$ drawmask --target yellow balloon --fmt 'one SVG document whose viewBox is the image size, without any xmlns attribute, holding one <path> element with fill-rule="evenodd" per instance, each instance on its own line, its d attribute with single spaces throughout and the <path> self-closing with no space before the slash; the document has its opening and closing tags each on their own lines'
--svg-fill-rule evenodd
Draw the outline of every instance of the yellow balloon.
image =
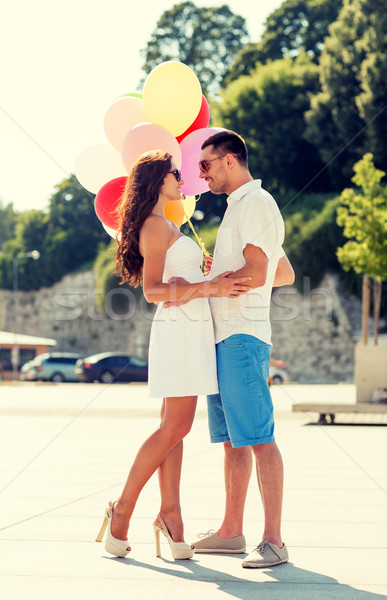
<svg viewBox="0 0 387 600">
<path fill-rule="evenodd" d="M 186 219 L 190 219 L 194 212 L 196 208 L 196 197 L 194 196 L 187 196 L 182 199 L 182 203 L 184 210 L 185 218 L 184 216 L 183 224 L 188 221 Z"/>
<path fill-rule="evenodd" d="M 178 61 L 166 61 L 154 68 L 148 76 L 145 82 L 143 92 L 143 99 L 147 116 L 152 123 L 158 124 L 169 130 L 175 137 L 181 135 L 194 121 L 199 113 L 202 102 L 202 92 L 200 83 L 196 75 L 190 67 Z"/>
</svg>

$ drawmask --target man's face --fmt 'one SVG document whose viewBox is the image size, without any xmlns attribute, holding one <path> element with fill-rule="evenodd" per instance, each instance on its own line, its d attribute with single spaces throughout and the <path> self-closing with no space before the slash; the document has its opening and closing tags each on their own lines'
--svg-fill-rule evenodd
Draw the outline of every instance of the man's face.
<svg viewBox="0 0 387 600">
<path fill-rule="evenodd" d="M 227 155 L 220 154 L 214 151 L 214 147 L 211 145 L 201 151 L 200 161 L 204 161 L 203 167 L 207 171 L 200 170 L 200 178 L 205 179 L 211 192 L 215 194 L 227 193 L 230 184 L 229 179 L 229 174 L 226 168 Z"/>
</svg>

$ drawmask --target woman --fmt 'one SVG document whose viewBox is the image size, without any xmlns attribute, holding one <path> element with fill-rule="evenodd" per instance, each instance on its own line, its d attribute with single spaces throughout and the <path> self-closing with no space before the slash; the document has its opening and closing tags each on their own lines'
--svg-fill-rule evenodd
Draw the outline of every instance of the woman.
<svg viewBox="0 0 387 600">
<path fill-rule="evenodd" d="M 217 392 L 215 349 L 212 323 L 207 297 L 212 296 L 238 296 L 249 288 L 242 283 L 250 278 L 228 279 L 227 272 L 207 283 L 201 271 L 202 254 L 195 242 L 181 234 L 177 226 L 165 218 L 164 212 L 167 201 L 180 201 L 183 182 L 171 154 L 155 151 L 141 156 L 134 165 L 129 176 L 119 211 L 119 230 L 116 255 L 116 272 L 126 281 L 135 286 L 142 284 L 146 301 L 158 304 L 152 325 L 149 354 L 149 396 L 163 398 L 160 426 L 142 445 L 133 463 L 120 498 L 109 505 L 97 542 L 101 541 L 107 526 L 106 551 L 122 558 L 130 551 L 127 535 L 130 519 L 140 492 L 153 473 L 158 469 L 161 498 L 161 509 L 154 523 L 156 538 L 156 554 L 160 556 L 160 531 L 167 537 L 174 559 L 193 557 L 193 550 L 184 540 L 179 494 L 179 488 L 182 458 L 182 440 L 192 427 L 198 395 Z M 167 302 L 172 304 L 168 308 L 163 305 Z"/>
</svg>

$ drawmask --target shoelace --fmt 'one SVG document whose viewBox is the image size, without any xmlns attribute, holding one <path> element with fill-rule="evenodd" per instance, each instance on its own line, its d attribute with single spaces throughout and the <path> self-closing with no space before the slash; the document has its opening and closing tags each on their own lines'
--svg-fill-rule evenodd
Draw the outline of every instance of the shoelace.
<svg viewBox="0 0 387 600">
<path fill-rule="evenodd" d="M 265 552 L 269 551 L 273 553 L 280 559 L 281 559 L 280 555 L 271 547 L 268 541 L 263 541 L 257 546 L 256 551 L 262 556 L 264 556 Z"/>
<path fill-rule="evenodd" d="M 205 533 L 200 533 L 198 534 L 198 538 L 204 538 L 209 536 L 215 533 L 216 533 L 214 529 L 210 529 Z"/>
<path fill-rule="evenodd" d="M 263 541 L 257 546 L 256 550 L 262 555 L 268 550 L 272 551 L 272 550 L 267 541 Z"/>
</svg>

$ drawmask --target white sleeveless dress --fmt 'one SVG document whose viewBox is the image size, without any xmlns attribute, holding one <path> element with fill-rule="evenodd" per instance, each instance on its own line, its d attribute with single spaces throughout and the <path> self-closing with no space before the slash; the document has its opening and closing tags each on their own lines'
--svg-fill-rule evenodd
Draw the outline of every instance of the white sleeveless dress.
<svg viewBox="0 0 387 600">
<path fill-rule="evenodd" d="M 151 328 L 149 351 L 149 397 L 174 397 L 213 394 L 218 392 L 214 331 L 208 298 L 196 298 L 179 307 L 164 308 L 163 304 L 158 305 Z M 194 241 L 186 236 L 180 236 L 167 251 L 162 282 L 167 283 L 171 277 L 182 277 L 191 283 L 204 282 L 204 276 L 201 270 L 202 254 L 200 249 Z"/>
</svg>

